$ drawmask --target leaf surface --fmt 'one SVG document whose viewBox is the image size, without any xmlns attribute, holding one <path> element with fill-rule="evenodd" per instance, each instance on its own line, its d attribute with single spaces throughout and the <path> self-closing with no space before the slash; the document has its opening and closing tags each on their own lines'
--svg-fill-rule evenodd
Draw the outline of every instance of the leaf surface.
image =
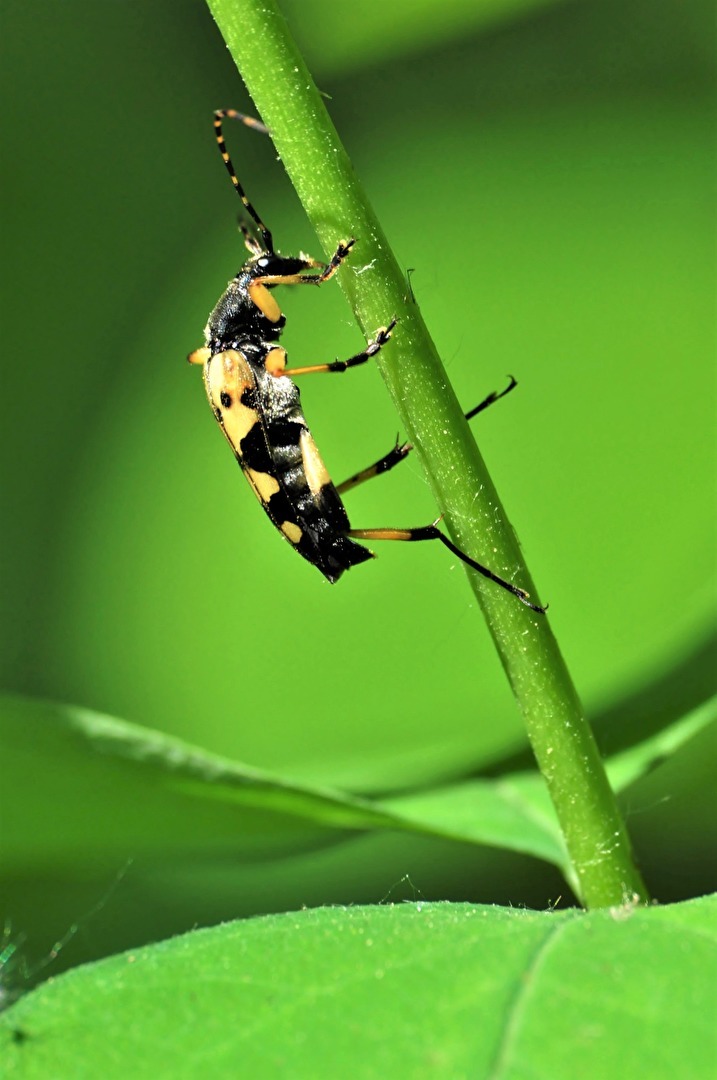
<svg viewBox="0 0 717 1080">
<path fill-rule="evenodd" d="M 92 1077 L 211 1076 L 311 1077 L 350 1076 L 549 1078 L 648 1076 L 653 1080 L 709 1077 L 715 1061 L 714 984 L 717 968 L 714 897 L 670 907 L 593 912 L 544 913 L 458 904 L 409 904 L 362 908 L 326 908 L 249 920 L 198 931 L 74 970 L 48 982 L 10 1008 L 0 1020 L 6 1077 Z"/>
</svg>

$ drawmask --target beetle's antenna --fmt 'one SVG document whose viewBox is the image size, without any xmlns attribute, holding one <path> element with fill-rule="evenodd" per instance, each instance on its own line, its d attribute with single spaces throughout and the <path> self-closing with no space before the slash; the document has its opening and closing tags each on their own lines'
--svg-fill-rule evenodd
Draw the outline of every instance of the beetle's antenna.
<svg viewBox="0 0 717 1080">
<path fill-rule="evenodd" d="M 265 134 L 269 134 L 268 130 L 265 125 L 256 119 L 232 109 L 214 111 L 214 127 L 216 140 L 220 153 L 231 179 L 232 183 L 244 206 L 259 228 L 264 245 L 268 253 L 274 254 L 273 242 L 271 233 L 264 224 L 248 198 L 235 173 L 234 168 L 227 150 L 222 131 L 222 119 L 227 118 L 238 120 L 248 127 Z"/>
</svg>

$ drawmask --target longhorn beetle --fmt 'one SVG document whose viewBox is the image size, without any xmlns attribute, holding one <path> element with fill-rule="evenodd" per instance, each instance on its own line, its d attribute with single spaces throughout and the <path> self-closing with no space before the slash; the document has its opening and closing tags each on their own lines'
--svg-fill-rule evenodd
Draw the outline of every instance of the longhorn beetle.
<svg viewBox="0 0 717 1080">
<path fill-rule="evenodd" d="M 331 583 L 338 581 L 344 571 L 373 557 L 373 553 L 356 540 L 439 541 L 464 563 L 507 590 L 533 611 L 543 613 L 545 609 L 531 602 L 527 592 L 493 573 L 460 550 L 434 523 L 420 528 L 352 529 L 341 495 L 351 488 L 398 465 L 413 447 L 398 443 L 382 458 L 335 487 L 308 428 L 301 407 L 299 390 L 292 381 L 296 376 L 323 372 L 343 372 L 368 361 L 389 341 L 397 319 L 379 329 L 364 350 L 346 360 L 286 369 L 286 351 L 278 343 L 286 320 L 272 292 L 277 285 L 320 285 L 333 277 L 356 243 L 354 239 L 340 242 L 327 265 L 300 253 L 298 257 L 282 256 L 275 250 L 272 235 L 249 200 L 236 175 L 222 134 L 222 120 L 232 118 L 261 133 L 269 134 L 262 122 L 227 108 L 214 112 L 214 128 L 217 145 L 234 187 L 255 226 L 254 232 L 243 222 L 240 227 L 250 256 L 229 284 L 210 315 L 205 330 L 205 344 L 189 355 L 189 362 L 203 365 L 205 386 L 212 410 L 255 494 L 276 527 L 301 556 L 318 568 Z M 465 416 L 469 419 L 515 388 L 513 377 L 503 392 L 493 393 Z"/>
</svg>

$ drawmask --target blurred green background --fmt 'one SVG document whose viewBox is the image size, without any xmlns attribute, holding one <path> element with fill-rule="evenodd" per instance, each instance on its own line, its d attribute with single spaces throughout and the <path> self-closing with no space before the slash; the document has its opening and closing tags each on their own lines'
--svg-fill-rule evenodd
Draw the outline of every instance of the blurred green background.
<svg viewBox="0 0 717 1080">
<path fill-rule="evenodd" d="M 391 790 L 488 766 L 524 746 L 519 716 L 460 566 L 442 549 L 382 545 L 375 562 L 351 572 L 334 588 L 291 552 L 262 514 L 213 423 L 198 373 L 183 360 L 201 341 L 207 313 L 245 256 L 236 227 L 237 203 L 212 142 L 211 110 L 225 105 L 252 111 L 221 38 L 200 0 L 113 3 L 5 1 L 2 18 L 4 258 L 2 687 L 80 704 L 181 736 L 222 754 L 296 777 L 363 791 Z M 476 433 L 584 701 L 605 738 L 619 742 L 628 720 L 649 724 L 701 701 L 712 678 L 715 557 L 713 103 L 712 6 L 702 1 L 470 2 L 466 0 L 348 4 L 293 0 L 282 5 L 401 263 L 415 269 L 411 284 L 458 393 L 468 408 L 515 373 L 521 388 L 475 424 Z M 458 848 L 381 837 L 297 862 L 247 870 L 227 896 L 202 869 L 203 914 L 176 910 L 189 872 L 171 865 L 125 876 L 122 905 L 111 902 L 117 940 L 130 942 L 202 919 L 332 900 L 381 899 L 407 871 L 422 894 L 546 903 L 562 888 L 554 874 L 526 859 L 486 853 L 480 865 Z M 398 423 L 377 372 L 367 367 L 344 378 L 302 382 L 304 408 L 334 479 L 341 480 L 390 448 Z M 268 141 L 232 130 L 232 153 L 241 179 L 284 251 L 321 253 Z M 348 356 L 362 341 L 337 286 L 281 298 L 290 322 L 284 341 L 295 364 Z M 667 858 L 650 845 L 666 826 L 637 805 L 632 825 L 644 863 L 661 874 L 662 897 L 686 895 L 706 883 L 700 839 L 689 849 L 690 770 L 671 792 L 675 849 Z M 427 524 L 436 513 L 416 461 L 350 496 L 354 526 Z M 10 916 L 21 926 L 41 924 L 51 902 L 56 937 L 88 904 L 76 873 L 33 866 L 7 884 Z"/>
</svg>

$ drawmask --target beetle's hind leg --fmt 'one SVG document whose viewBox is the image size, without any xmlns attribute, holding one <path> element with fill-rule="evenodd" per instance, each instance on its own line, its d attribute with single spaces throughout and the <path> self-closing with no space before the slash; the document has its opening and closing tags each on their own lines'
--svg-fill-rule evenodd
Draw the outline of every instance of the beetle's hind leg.
<svg viewBox="0 0 717 1080">
<path fill-rule="evenodd" d="M 385 455 L 372 465 L 358 472 L 337 486 L 338 494 L 343 494 L 362 483 L 376 476 L 389 471 L 406 458 L 413 448 L 412 444 L 408 442 L 401 444 L 397 438 L 395 446 Z M 509 376 L 510 381 L 508 386 L 500 392 L 494 391 L 475 407 L 465 414 L 466 419 L 470 420 L 479 413 L 505 396 L 517 386 L 517 382 L 513 376 Z"/>
<path fill-rule="evenodd" d="M 401 444 L 397 437 L 395 446 L 384 456 L 370 466 L 360 471 L 336 486 L 338 493 L 342 495 L 349 490 L 374 477 L 389 471 L 405 459 L 413 448 L 409 442 Z"/>
<path fill-rule="evenodd" d="M 373 529 L 350 529 L 347 534 L 351 538 L 361 540 L 388 540 L 414 542 L 438 540 L 463 562 L 516 597 L 531 610 L 543 614 L 548 609 L 532 602 L 527 591 L 509 582 L 473 559 L 455 545 L 438 527 L 437 521 L 427 526 L 408 529 L 383 528 Z M 412 448 L 410 443 L 401 444 L 397 441 L 395 447 L 374 464 L 351 477 L 336 488 L 341 495 L 361 483 L 393 468 L 408 456 Z M 509 385 L 500 392 L 494 391 L 465 415 L 469 420 L 512 391 L 518 383 L 511 375 Z"/>
<path fill-rule="evenodd" d="M 443 533 L 438 529 L 436 521 L 429 526 L 407 529 L 384 528 L 372 529 L 351 529 L 345 534 L 354 539 L 363 540 L 385 540 L 414 542 L 438 540 L 462 561 L 483 576 L 497 584 L 515 596 L 526 606 L 536 612 L 543 614 L 548 608 L 531 603 L 527 592 L 502 578 L 473 559 L 460 549 Z"/>
<path fill-rule="evenodd" d="M 505 396 L 513 390 L 517 385 L 517 381 L 514 376 L 509 375 L 509 385 L 499 392 L 494 391 L 475 407 L 465 414 L 465 419 L 470 420 L 479 413 Z"/>
</svg>

